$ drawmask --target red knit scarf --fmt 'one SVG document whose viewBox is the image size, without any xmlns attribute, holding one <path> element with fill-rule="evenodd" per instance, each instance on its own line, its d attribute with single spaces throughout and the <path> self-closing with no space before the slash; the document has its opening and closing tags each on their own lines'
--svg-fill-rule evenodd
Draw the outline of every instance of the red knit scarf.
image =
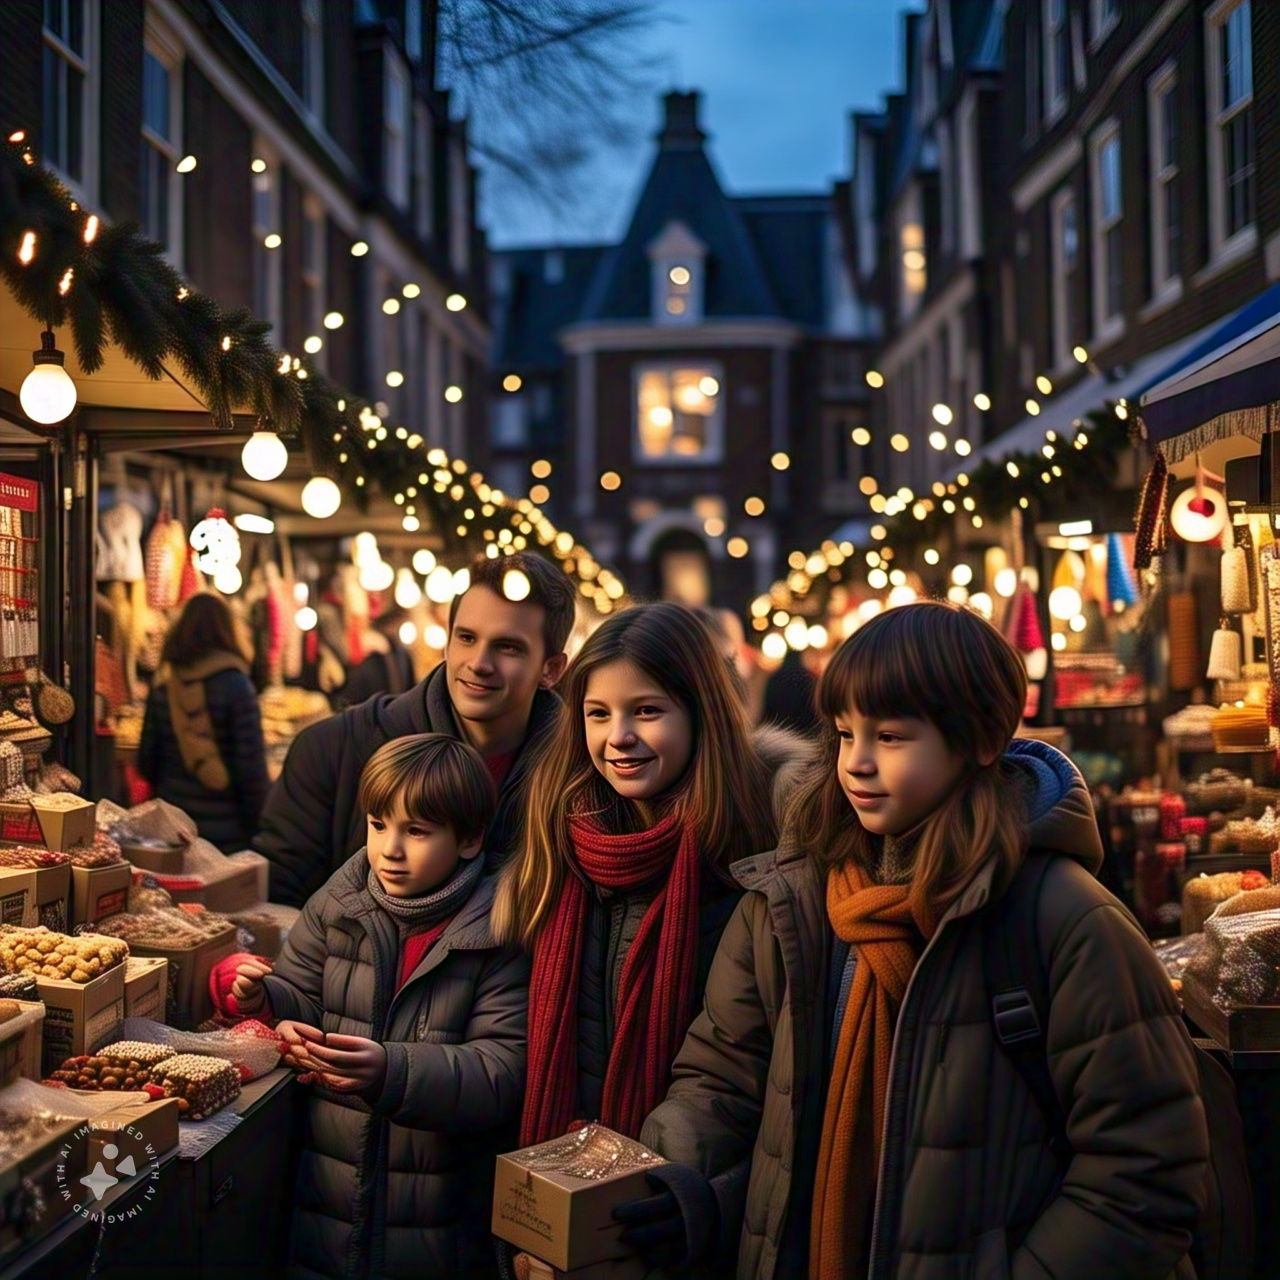
<svg viewBox="0 0 1280 1280">
<path fill-rule="evenodd" d="M 591 819 L 573 820 L 570 827 L 576 864 L 591 883 L 616 892 L 629 892 L 651 882 L 669 868 L 668 878 L 646 913 L 623 966 L 617 1000 L 617 1026 L 608 1059 L 600 1119 L 608 1127 L 636 1139 L 646 1116 L 666 1095 L 673 1061 L 689 1025 L 697 958 L 700 862 L 694 832 L 669 817 L 645 833 L 608 835 Z M 521 1132 L 522 1145 L 530 1145 L 563 1135 L 576 1117 L 578 1090 L 578 998 L 588 891 L 579 877 L 569 876 L 549 919 L 535 943 L 530 990 L 528 1080 Z"/>
</svg>

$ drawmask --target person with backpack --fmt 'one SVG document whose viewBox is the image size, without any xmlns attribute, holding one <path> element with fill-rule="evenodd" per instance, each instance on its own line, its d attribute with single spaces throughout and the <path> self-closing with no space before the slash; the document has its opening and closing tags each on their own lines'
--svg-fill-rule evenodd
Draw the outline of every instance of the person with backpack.
<svg viewBox="0 0 1280 1280">
<path fill-rule="evenodd" d="M 963 1276 L 986 1280 L 1162 1280 L 1195 1275 L 1188 1253 L 1206 1206 L 1209 1144 L 1196 1058 L 1170 985 L 1134 918 L 1093 878 L 1103 854 L 1088 793 L 1074 765 L 1044 744 L 1015 741 L 1027 680 L 1019 656 L 997 630 L 971 611 L 932 601 L 890 610 L 862 627 L 834 656 L 817 690 L 826 733 L 824 758 L 792 803 L 778 849 L 734 865 L 746 893 L 726 928 L 707 983 L 704 1006 L 678 1055 L 668 1096 L 647 1118 L 640 1139 L 684 1170 L 616 1212 L 627 1239 L 647 1263 L 680 1269 L 700 1263 L 743 1280 L 930 1280 Z M 1038 1020 L 1030 985 L 989 991 L 993 934 L 1008 930 L 997 904 L 1029 874 L 1041 879 L 1030 905 L 1038 954 L 1015 956 L 1015 966 L 1044 968 L 1043 1055 L 1064 1123 L 1055 1126 L 1012 1049 Z"/>
</svg>

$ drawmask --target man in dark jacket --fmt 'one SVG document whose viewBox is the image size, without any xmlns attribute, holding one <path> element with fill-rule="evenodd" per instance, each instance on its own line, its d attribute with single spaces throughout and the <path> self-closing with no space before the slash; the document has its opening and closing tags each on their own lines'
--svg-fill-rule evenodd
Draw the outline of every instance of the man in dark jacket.
<svg viewBox="0 0 1280 1280">
<path fill-rule="evenodd" d="M 572 584 L 555 565 L 531 552 L 475 562 L 468 591 L 453 601 L 445 662 L 401 696 L 378 695 L 300 733 L 291 747 L 281 775 L 268 796 L 253 847 L 271 861 L 270 900 L 300 907 L 366 842 L 366 815 L 356 809 L 357 784 L 364 765 L 384 742 L 409 734 L 441 732 L 473 745 L 483 757 L 499 789 L 498 811 L 485 842 L 492 870 L 513 850 L 519 838 L 525 781 L 562 708 L 553 687 L 566 666 L 565 646 L 574 620 L 575 604 Z"/>
</svg>

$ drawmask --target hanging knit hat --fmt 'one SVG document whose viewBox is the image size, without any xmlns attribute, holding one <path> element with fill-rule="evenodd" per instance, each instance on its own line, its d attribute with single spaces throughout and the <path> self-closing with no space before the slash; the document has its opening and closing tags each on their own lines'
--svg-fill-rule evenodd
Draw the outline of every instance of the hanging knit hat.
<svg viewBox="0 0 1280 1280">
<path fill-rule="evenodd" d="M 1045 644 L 1034 593 L 1023 583 L 1011 611 L 1013 622 L 1010 639 L 1016 648 L 1024 654 L 1043 649 Z"/>
<path fill-rule="evenodd" d="M 1143 484 L 1135 522 L 1134 568 L 1138 570 L 1149 568 L 1154 557 L 1163 554 L 1168 544 L 1167 510 L 1169 477 L 1168 468 L 1163 453 L 1157 452 Z"/>
<path fill-rule="evenodd" d="M 1107 544 L 1107 593 L 1112 605 L 1118 600 L 1123 602 L 1127 606 L 1131 606 L 1137 602 L 1138 596 L 1136 584 L 1120 534 L 1113 532 L 1108 535 Z"/>
</svg>

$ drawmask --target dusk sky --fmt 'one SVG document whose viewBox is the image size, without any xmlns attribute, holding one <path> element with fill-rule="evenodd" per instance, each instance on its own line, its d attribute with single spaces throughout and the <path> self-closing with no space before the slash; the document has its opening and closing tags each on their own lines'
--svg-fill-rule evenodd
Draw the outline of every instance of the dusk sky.
<svg viewBox="0 0 1280 1280">
<path fill-rule="evenodd" d="M 639 138 L 628 151 L 611 153 L 594 166 L 582 188 L 585 194 L 564 211 L 550 211 L 526 202 L 482 210 L 493 247 L 538 243 L 574 243 L 607 240 L 621 236 L 653 155 L 652 137 L 660 122 L 660 93 L 673 89 L 702 91 L 702 120 L 719 178 L 732 194 L 825 190 L 836 177 L 848 176 L 849 111 L 879 107 L 883 95 L 900 82 L 902 13 L 911 6 L 900 0 L 660 0 L 655 6 L 659 18 L 637 43 L 637 56 L 655 61 L 654 94 L 634 104 Z"/>
</svg>

